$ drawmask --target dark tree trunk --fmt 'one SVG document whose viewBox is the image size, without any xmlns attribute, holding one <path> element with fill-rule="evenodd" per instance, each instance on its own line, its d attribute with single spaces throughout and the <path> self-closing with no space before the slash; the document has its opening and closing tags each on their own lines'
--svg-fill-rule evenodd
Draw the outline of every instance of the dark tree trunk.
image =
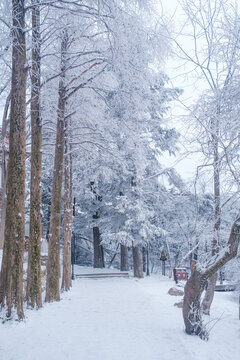
<svg viewBox="0 0 240 360">
<path fill-rule="evenodd" d="M 45 301 L 48 302 L 60 300 L 59 284 L 60 272 L 60 233 L 61 211 L 62 180 L 63 176 L 64 143 L 64 129 L 65 107 L 65 97 L 66 93 L 65 84 L 65 75 L 67 63 L 68 36 L 66 31 L 63 31 L 61 49 L 61 71 L 62 71 L 59 84 L 59 97 L 57 117 L 57 133 L 55 150 L 54 169 L 52 189 L 51 211 L 50 222 L 49 242 L 48 249 L 47 275 L 46 288 L 46 294 Z"/>
<path fill-rule="evenodd" d="M 68 135 L 68 125 L 66 122 L 65 129 L 65 143 L 64 166 L 64 247 L 63 264 L 62 287 L 61 285 L 62 290 L 68 291 L 72 285 L 71 268 L 71 249 L 72 227 L 73 217 L 72 194 L 72 188 L 70 158 L 69 152 Z"/>
<path fill-rule="evenodd" d="M 30 210 L 30 229 L 28 253 L 27 291 L 26 296 L 28 304 L 32 307 L 38 306 L 38 308 L 42 306 L 41 285 L 41 187 L 42 165 L 41 144 L 42 146 L 42 126 L 40 110 L 40 28 L 40 11 L 39 0 L 32 0 L 32 72 L 31 81 L 32 83 L 31 98 L 31 177 Z"/>
<path fill-rule="evenodd" d="M 129 270 L 128 259 L 128 250 L 127 246 L 121 244 L 120 253 L 120 270 L 123 271 L 127 271 Z"/>
<path fill-rule="evenodd" d="M 143 268 L 143 272 L 146 272 L 146 248 L 144 247 L 142 247 L 142 256 Z"/>
<path fill-rule="evenodd" d="M 104 260 L 104 250 L 102 245 L 101 244 L 101 238 L 99 228 L 98 226 L 93 226 L 93 245 L 94 255 L 93 264 L 94 268 L 103 268 L 105 267 Z M 95 194 L 95 200 L 93 204 L 96 205 L 96 203 L 101 202 L 102 198 L 99 194 L 98 196 L 93 180 L 90 184 L 91 191 Z M 93 222 L 95 222 L 95 220 L 99 219 L 99 213 L 97 210 L 96 212 L 93 216 Z"/>
<path fill-rule="evenodd" d="M 3 254 L 2 267 L 0 279 L 0 303 L 2 307 L 7 303 L 8 310 L 6 315 L 10 318 L 13 305 L 16 306 L 19 319 L 24 318 L 23 305 L 23 261 L 24 247 L 25 225 L 25 133 L 26 111 L 26 74 L 27 76 L 26 61 L 25 26 L 25 16 L 24 1 L 12 0 L 12 16 L 13 20 L 12 33 L 12 64 L 11 103 L 10 126 L 10 142 L 8 171 L 6 213 L 5 236 Z"/>
<path fill-rule="evenodd" d="M 200 299 L 205 286 L 207 280 L 214 274 L 224 265 L 229 261 L 236 256 L 240 240 L 240 217 L 233 224 L 227 245 L 221 256 L 217 254 L 213 257 L 203 264 L 199 264 L 194 268 L 191 276 L 188 280 L 185 286 L 184 292 L 183 315 L 185 326 L 186 332 L 189 334 L 193 334 L 198 335 L 205 340 L 208 336 L 207 332 L 203 324 L 201 314 Z"/>
<path fill-rule="evenodd" d="M 134 277 L 141 278 L 145 277 L 144 276 L 142 268 L 141 254 L 140 245 L 137 245 L 132 247 L 133 259 L 133 263 Z"/>
<path fill-rule="evenodd" d="M 93 235 L 94 253 L 94 268 L 104 268 L 104 257 L 103 248 L 101 244 L 100 232 L 98 227 L 93 227 Z"/>
</svg>

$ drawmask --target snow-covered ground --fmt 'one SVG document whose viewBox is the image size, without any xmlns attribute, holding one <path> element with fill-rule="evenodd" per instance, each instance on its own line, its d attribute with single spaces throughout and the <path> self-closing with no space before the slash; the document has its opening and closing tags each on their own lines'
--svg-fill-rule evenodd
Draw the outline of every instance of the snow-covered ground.
<svg viewBox="0 0 240 360">
<path fill-rule="evenodd" d="M 166 278 L 159 276 L 153 276 L 142 280 L 128 279 L 76 279 L 71 291 L 63 294 L 60 302 L 47 304 L 40 310 L 26 310 L 26 320 L 21 322 L 10 321 L 0 325 L 0 360 L 65 360 L 69 359 L 86 360 L 208 360 L 238 360 L 240 355 L 240 322 L 238 318 L 238 308 L 236 296 L 232 293 L 216 293 L 212 309 L 213 318 L 220 319 L 212 329 L 209 342 L 205 342 L 196 337 L 185 335 L 181 310 L 172 305 L 181 298 L 168 295 L 168 289 L 175 284 Z"/>
</svg>

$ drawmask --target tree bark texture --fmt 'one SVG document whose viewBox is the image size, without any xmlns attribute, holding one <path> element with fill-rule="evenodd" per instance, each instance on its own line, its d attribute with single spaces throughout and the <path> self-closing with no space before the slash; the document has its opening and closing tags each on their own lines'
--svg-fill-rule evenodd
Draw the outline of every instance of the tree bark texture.
<svg viewBox="0 0 240 360">
<path fill-rule="evenodd" d="M 25 17 L 24 0 L 12 0 L 12 16 L 13 20 L 12 35 L 12 66 L 11 97 L 10 133 L 9 154 L 8 175 L 7 188 L 8 192 L 6 206 L 6 214 L 5 235 L 2 265 L 0 280 L 0 303 L 2 307 L 7 303 L 7 316 L 10 317 L 14 305 L 17 309 L 18 319 L 24 318 L 23 305 L 23 263 L 24 247 L 25 225 L 25 135 L 26 109 L 26 78 L 27 74 L 26 63 L 25 22 Z"/>
<path fill-rule="evenodd" d="M 208 336 L 207 332 L 203 324 L 202 320 L 200 302 L 201 296 L 205 286 L 207 280 L 214 274 L 224 265 L 229 261 L 236 256 L 240 240 L 240 217 L 233 224 L 227 245 L 224 250 L 221 254 L 217 254 L 201 265 L 199 264 L 195 267 L 191 276 L 188 280 L 185 286 L 184 292 L 183 315 L 185 325 L 185 329 L 188 334 L 193 334 L 198 335 L 205 340 Z"/>
<path fill-rule="evenodd" d="M 59 88 L 58 95 L 59 99 L 58 103 L 57 120 L 57 131 L 55 151 L 54 166 L 51 207 L 49 238 L 47 272 L 46 293 L 45 301 L 48 302 L 60 300 L 59 282 L 60 274 L 60 233 L 61 211 L 62 180 L 63 176 L 64 143 L 64 129 L 65 105 L 65 97 L 66 93 L 65 84 L 65 75 L 67 63 L 66 55 L 67 57 L 68 39 L 67 32 L 63 31 L 61 50 L 61 75 L 59 83 Z"/>
<path fill-rule="evenodd" d="M 6 218 L 6 205 L 7 189 L 7 185 L 8 165 L 8 161 L 7 156 L 8 158 L 7 152 L 3 147 L 2 154 L 2 180 L 1 199 L 1 210 L 0 237 L 0 249 L 3 249 L 4 241 L 4 237 Z"/>
<path fill-rule="evenodd" d="M 11 91 L 6 100 L 4 110 L 2 123 L 1 140 L 2 155 L 1 168 L 1 209 L 0 230 L 0 249 L 3 249 L 4 239 L 5 226 L 6 214 L 6 197 L 7 189 L 6 185 L 7 185 L 8 163 L 8 152 L 5 145 L 5 140 L 9 123 L 8 114 L 11 98 Z"/>
<path fill-rule="evenodd" d="M 210 309 L 214 296 L 215 289 L 218 275 L 219 274 L 215 273 L 209 278 L 207 283 L 208 283 L 206 291 L 203 299 L 202 306 L 203 313 L 206 315 L 210 315 Z"/>
<path fill-rule="evenodd" d="M 140 245 L 136 245 L 132 247 L 133 259 L 133 263 L 134 277 L 141 278 L 143 278 L 144 277 L 142 265 L 141 256 L 141 252 Z"/>
<path fill-rule="evenodd" d="M 39 0 L 32 0 L 32 52 L 31 97 L 31 178 L 30 201 L 30 228 L 28 252 L 27 290 L 26 296 L 27 302 L 33 309 L 36 305 L 39 309 L 42 305 L 41 272 L 41 186 L 42 164 L 41 146 L 42 144 L 42 125 L 40 109 L 40 27 L 40 11 Z"/>
<path fill-rule="evenodd" d="M 65 143 L 64 166 L 64 243 L 63 266 L 62 284 L 61 289 L 67 291 L 68 291 L 72 285 L 71 260 L 71 244 L 72 230 L 73 214 L 72 197 L 72 193 L 71 168 L 69 151 L 68 136 L 68 127 L 66 122 L 65 127 Z"/>
<path fill-rule="evenodd" d="M 121 244 L 120 253 L 120 270 L 123 271 L 127 271 L 129 270 L 128 259 L 128 250 L 127 246 Z"/>
</svg>

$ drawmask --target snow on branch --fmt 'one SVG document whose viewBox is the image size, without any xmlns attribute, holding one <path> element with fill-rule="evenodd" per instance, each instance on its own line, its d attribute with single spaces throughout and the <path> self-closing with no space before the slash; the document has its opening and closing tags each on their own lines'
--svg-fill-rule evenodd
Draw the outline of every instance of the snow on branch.
<svg viewBox="0 0 240 360">
<path fill-rule="evenodd" d="M 203 276 L 207 278 L 208 278 L 212 275 L 220 268 L 237 255 L 237 252 L 240 240 L 240 216 L 233 224 L 227 245 L 217 254 L 209 259 L 205 263 L 197 265 L 197 269 L 201 274 Z"/>
</svg>

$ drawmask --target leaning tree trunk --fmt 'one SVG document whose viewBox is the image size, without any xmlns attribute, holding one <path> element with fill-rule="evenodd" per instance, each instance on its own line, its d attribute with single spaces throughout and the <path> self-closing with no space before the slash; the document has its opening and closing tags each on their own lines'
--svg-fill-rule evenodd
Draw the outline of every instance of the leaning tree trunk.
<svg viewBox="0 0 240 360">
<path fill-rule="evenodd" d="M 31 179 L 30 202 L 30 228 L 28 254 L 27 288 L 26 298 L 28 304 L 33 308 L 37 306 L 38 308 L 42 306 L 41 271 L 41 185 L 42 163 L 41 149 L 42 137 L 42 127 L 40 109 L 40 27 L 40 0 L 32 0 L 32 70 L 31 81 L 32 85 L 31 94 Z"/>
<path fill-rule="evenodd" d="M 213 141 L 214 155 L 214 160 L 213 164 L 214 170 L 214 232 L 212 244 L 212 256 L 218 253 L 219 249 L 220 226 L 221 220 L 220 197 L 220 185 L 219 156 L 218 145 L 219 127 L 218 120 L 216 120 L 216 133 L 212 137 Z M 203 313 L 209 316 L 210 312 L 210 308 L 214 297 L 214 293 L 216 285 L 217 279 L 217 273 L 211 276 L 208 281 L 208 286 L 202 303 Z"/>
<path fill-rule="evenodd" d="M 185 325 L 185 329 L 188 334 L 193 334 L 198 335 L 205 340 L 208 336 L 207 332 L 203 324 L 202 320 L 200 302 L 202 293 L 204 289 L 207 280 L 214 274 L 224 265 L 230 260 L 236 256 L 240 240 L 240 217 L 233 224 L 227 245 L 225 249 L 221 254 L 217 254 L 206 262 L 202 264 L 198 264 L 193 271 L 192 275 L 188 280 L 185 286 L 184 292 L 183 315 Z"/>
<path fill-rule="evenodd" d="M 59 83 L 59 88 L 58 97 L 59 95 L 57 118 L 57 132 L 55 150 L 54 168 L 52 190 L 51 210 L 50 221 L 48 255 L 47 270 L 46 293 L 45 301 L 48 302 L 60 300 L 59 284 L 60 272 L 60 234 L 61 212 L 61 204 L 62 186 L 63 170 L 64 148 L 64 127 L 65 105 L 65 76 L 67 61 L 66 56 L 67 58 L 68 38 L 66 30 L 63 34 L 61 48 L 61 75 Z"/>
<path fill-rule="evenodd" d="M 66 119 L 65 130 L 65 143 L 64 166 L 64 244 L 63 265 L 63 269 L 62 282 L 61 289 L 67 291 L 69 290 L 72 285 L 71 268 L 71 248 L 72 226 L 73 217 L 72 194 L 71 169 L 69 158 L 68 131 L 67 121 Z"/>
<path fill-rule="evenodd" d="M 132 247 L 133 259 L 133 263 L 134 277 L 141 278 L 143 278 L 144 277 L 142 263 L 141 258 L 141 254 L 140 245 L 136 245 Z"/>
<path fill-rule="evenodd" d="M 129 270 L 128 259 L 128 250 L 127 246 L 121 244 L 120 251 L 120 270 L 123 271 L 127 271 Z"/>
<path fill-rule="evenodd" d="M 8 310 L 6 315 L 10 318 L 13 305 L 16 306 L 19 320 L 24 317 L 23 306 L 23 264 L 24 246 L 25 224 L 25 139 L 26 105 L 26 78 L 27 74 L 26 63 L 25 22 L 25 17 L 24 0 L 12 0 L 12 15 L 13 19 L 12 34 L 12 67 L 11 100 L 10 131 L 10 139 L 7 187 L 8 193 L 6 207 L 6 213 L 5 236 L 3 254 L 2 267 L 0 279 L 0 303 L 2 307 L 7 303 Z"/>
</svg>

